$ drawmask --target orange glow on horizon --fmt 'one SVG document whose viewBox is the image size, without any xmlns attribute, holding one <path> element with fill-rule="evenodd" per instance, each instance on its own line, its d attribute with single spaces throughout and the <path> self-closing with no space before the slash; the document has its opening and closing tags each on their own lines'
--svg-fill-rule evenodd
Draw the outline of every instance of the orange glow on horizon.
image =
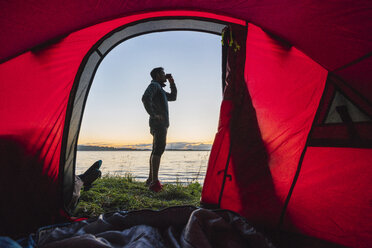
<svg viewBox="0 0 372 248">
<path fill-rule="evenodd" d="M 105 140 L 106 141 L 94 140 L 79 140 L 78 145 L 96 146 L 115 147 L 136 147 L 140 145 L 148 144 L 152 144 L 152 139 L 148 140 L 132 142 L 120 142 Z M 208 145 L 212 145 L 214 141 L 198 141 L 192 140 L 184 141 L 174 140 L 170 140 L 166 143 L 169 144 L 182 143 L 186 143 L 191 146 L 195 146 L 203 144 Z"/>
</svg>

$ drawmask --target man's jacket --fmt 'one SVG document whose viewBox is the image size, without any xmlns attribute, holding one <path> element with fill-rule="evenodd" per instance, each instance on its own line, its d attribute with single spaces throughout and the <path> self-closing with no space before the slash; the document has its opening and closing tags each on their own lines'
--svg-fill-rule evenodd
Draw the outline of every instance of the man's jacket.
<svg viewBox="0 0 372 248">
<path fill-rule="evenodd" d="M 150 116 L 149 123 L 150 127 L 154 128 L 159 127 L 169 127 L 169 120 L 168 101 L 175 101 L 177 97 L 177 89 L 175 84 L 170 84 L 171 93 L 164 91 L 163 86 L 158 82 L 152 80 L 150 84 L 145 91 L 142 98 L 142 101 L 146 110 Z M 162 117 L 160 118 L 155 118 L 156 114 Z"/>
</svg>

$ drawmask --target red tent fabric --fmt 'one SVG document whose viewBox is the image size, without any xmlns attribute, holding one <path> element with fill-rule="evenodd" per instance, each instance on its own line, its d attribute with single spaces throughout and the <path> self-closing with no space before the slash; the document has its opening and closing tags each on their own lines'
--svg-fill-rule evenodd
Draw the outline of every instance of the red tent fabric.
<svg viewBox="0 0 372 248">
<path fill-rule="evenodd" d="M 372 228 L 371 220 L 372 216 L 370 209 L 371 186 L 361 190 L 361 185 L 368 185 L 370 182 L 372 155 L 370 149 L 347 148 L 341 147 L 309 147 L 306 152 L 299 177 L 288 207 L 287 214 L 285 222 L 286 228 L 297 229 L 296 227 L 301 226 L 304 233 L 323 239 L 327 239 L 337 243 L 352 247 L 367 247 L 371 244 L 369 238 Z"/>
<path fill-rule="evenodd" d="M 246 44 L 245 81 L 251 100 L 237 104 L 226 99 L 222 103 L 219 128 L 211 154 L 204 188 L 202 201 L 239 212 L 257 225 L 274 226 L 281 224 L 281 215 L 286 213 L 284 228 L 350 246 L 368 247 L 369 241 L 365 240 L 367 230 L 372 230 L 369 222 L 371 218 L 368 203 L 370 187 L 362 189 L 356 185 L 368 185 L 367 180 L 371 180 L 370 173 L 371 149 L 326 147 L 325 140 L 322 147 L 307 147 L 308 136 L 313 124 L 320 103 L 327 77 L 327 71 L 295 48 L 276 41 L 256 26 L 249 24 Z M 241 93 L 234 93 L 232 98 L 229 88 L 232 84 L 239 85 L 239 79 L 232 82 L 226 77 L 225 97 L 237 100 Z M 243 108 L 247 108 L 240 114 L 239 127 L 235 126 L 232 119 L 237 108 Z M 293 183 L 300 168 L 300 175 L 292 197 L 288 198 Z M 259 130 L 264 146 L 254 137 L 256 122 L 258 122 Z M 371 132 L 360 130 L 364 137 L 369 137 Z M 335 131 L 334 136 L 341 137 L 345 134 Z M 233 66 L 235 74 L 239 74 L 237 66 Z M 234 156 L 237 150 L 241 150 L 239 156 Z M 248 117 L 254 112 L 257 118 Z M 286 209 L 286 199 L 291 199 Z M 366 172 L 365 176 L 360 175 L 361 171 Z M 244 33 L 238 29 L 237 34 Z M 223 170 L 228 176 L 224 178 Z M 238 141 L 233 140 L 235 134 Z M 370 138 L 366 141 L 370 146 Z M 347 146 L 354 145 L 350 141 Z M 350 166 L 354 162 L 359 165 Z M 227 70 L 232 70 L 229 65 Z M 239 41 L 239 37 L 233 37 Z"/>
<path fill-rule="evenodd" d="M 0 25 L 3 34 L 0 38 L 0 155 L 0 191 L 8 200 L 1 203 L 1 234 L 27 232 L 39 226 L 56 222 L 59 211 L 68 200 L 73 182 L 74 157 L 81 117 L 90 84 L 89 79 L 84 82 L 90 64 L 103 58 L 116 43 L 104 43 L 121 30 L 151 20 L 168 20 L 159 24 L 163 25 L 172 19 L 193 19 L 232 25 L 233 33 L 242 48 L 239 53 L 231 52 L 227 59 L 228 65 L 224 100 L 221 107 L 220 125 L 212 150 L 202 196 L 203 202 L 236 211 L 258 225 L 265 227 L 279 226 L 284 229 L 353 247 L 368 247 L 372 242 L 371 170 L 372 138 L 372 89 L 370 68 L 372 68 L 372 1 L 348 0 L 328 2 L 314 0 L 302 1 L 243 1 L 237 2 L 149 0 L 139 2 L 114 0 L 110 1 L 28 1 L 0 1 Z M 13 222 L 24 225 L 11 227 Z"/>
</svg>

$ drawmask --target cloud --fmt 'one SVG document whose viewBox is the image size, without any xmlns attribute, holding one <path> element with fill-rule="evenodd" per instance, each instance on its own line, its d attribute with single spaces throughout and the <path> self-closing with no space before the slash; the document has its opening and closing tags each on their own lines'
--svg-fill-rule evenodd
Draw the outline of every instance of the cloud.
<svg viewBox="0 0 372 248">
<path fill-rule="evenodd" d="M 136 144 L 132 145 L 128 145 L 120 146 L 122 148 L 140 149 L 150 149 L 152 148 L 152 144 Z"/>
<path fill-rule="evenodd" d="M 167 144 L 166 149 L 187 150 L 210 150 L 211 148 L 211 144 L 199 143 L 178 142 L 177 142 L 173 142 L 175 143 L 171 143 Z"/>
</svg>

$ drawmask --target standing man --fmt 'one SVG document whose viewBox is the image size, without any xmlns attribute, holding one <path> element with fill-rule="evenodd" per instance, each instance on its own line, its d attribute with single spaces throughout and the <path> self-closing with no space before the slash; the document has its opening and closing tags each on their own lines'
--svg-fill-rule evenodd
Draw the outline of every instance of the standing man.
<svg viewBox="0 0 372 248">
<path fill-rule="evenodd" d="M 171 74 L 165 74 L 163 67 L 157 67 L 152 70 L 150 74 L 152 78 L 152 81 L 143 94 L 142 101 L 147 112 L 150 116 L 149 120 L 150 132 L 153 136 L 153 143 L 152 152 L 150 158 L 150 164 L 149 177 L 146 182 L 147 185 L 151 191 L 158 192 L 162 189 L 162 185 L 158 179 L 158 174 L 161 157 L 165 149 L 167 130 L 169 126 L 169 120 L 168 101 L 175 101 L 177 97 L 177 89 Z M 167 93 L 163 88 L 167 79 L 170 84 L 171 93 Z"/>
</svg>

